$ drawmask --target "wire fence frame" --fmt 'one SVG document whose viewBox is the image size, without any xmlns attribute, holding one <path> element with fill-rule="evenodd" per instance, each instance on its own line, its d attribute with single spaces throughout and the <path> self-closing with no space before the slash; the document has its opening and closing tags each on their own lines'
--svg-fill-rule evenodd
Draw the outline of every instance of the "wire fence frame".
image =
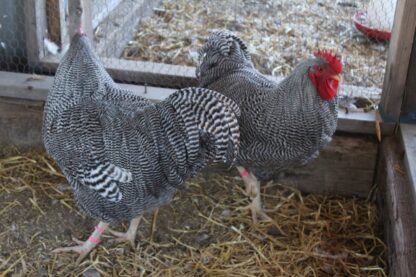
<svg viewBox="0 0 416 277">
<path fill-rule="evenodd" d="M 61 42 L 61 52 L 65 52 L 70 39 L 70 24 L 74 7 L 84 7 L 84 28 L 94 41 L 96 46 L 97 51 L 101 56 L 116 59 L 120 55 L 107 55 L 105 51 L 113 53 L 119 51 L 123 51 L 123 45 L 128 46 L 129 39 L 134 34 L 134 30 L 117 30 L 112 33 L 108 28 L 109 24 L 97 24 L 97 18 L 92 17 L 93 1 L 85 1 L 77 0 L 73 1 L 57 0 L 52 2 L 60 2 L 57 6 L 61 7 L 58 12 L 59 18 L 60 27 L 61 33 L 58 42 Z M 52 25 L 48 21 L 51 16 L 45 12 L 40 11 L 42 6 L 46 7 L 50 6 L 49 1 L 45 0 L 35 1 L 30 0 L 25 3 L 27 14 L 34 14 L 36 22 L 28 22 L 29 27 L 27 43 L 32 49 L 28 56 L 29 60 L 34 64 L 41 62 L 44 57 L 49 57 L 49 62 L 51 56 L 48 52 L 48 46 L 45 47 L 45 41 L 51 37 L 51 33 L 44 32 Z M 166 11 L 157 7 L 160 1 L 137 1 L 127 0 L 123 1 L 117 0 L 101 0 L 100 2 L 110 3 L 113 7 L 117 1 L 119 6 L 125 5 L 129 9 L 137 8 L 137 13 L 144 18 L 149 16 L 149 12 L 162 14 L 162 19 L 166 19 L 170 16 Z M 298 57 L 295 59 L 285 53 L 278 57 L 284 59 L 278 62 L 284 66 L 288 63 L 294 63 L 299 61 Z M 236 18 L 242 8 L 237 5 L 238 1 L 235 0 L 228 3 L 234 12 L 229 17 Z M 121 68 L 125 67 L 125 63 L 120 58 L 120 61 L 112 60 L 113 63 L 119 63 Z M 139 66 L 146 66 L 145 71 L 153 65 L 148 63 L 144 63 Z M 136 27 L 139 20 L 135 22 L 128 22 L 130 26 Z M 129 33 L 124 39 L 119 38 L 121 33 Z M 116 10 L 117 6 L 111 8 L 107 16 Z M 312 55 L 311 51 L 306 51 L 301 55 Z M 344 72 L 346 74 L 353 74 L 354 70 Z M 106 13 L 99 13 L 99 17 L 103 18 Z M 293 30 L 286 30 L 288 37 Z M 158 55 L 165 55 L 162 49 Z M 161 69 L 161 65 L 154 65 L 156 68 Z M 189 3 L 195 1 L 181 1 Z M 127 78 L 127 82 L 134 81 Z M 177 73 L 177 68 L 172 69 Z M 114 41 L 117 41 L 117 45 L 114 45 Z M 37 49 L 32 45 L 38 45 Z M 175 65 L 184 66 L 179 64 L 173 63 Z M 380 46 L 375 45 L 374 49 Z M 348 56 L 345 61 L 348 63 Z M 385 48 L 382 44 L 380 48 Z M 155 62 L 158 64 L 165 62 Z M 381 82 L 377 82 L 379 87 Z M 287 62 L 288 57 L 291 60 Z M 264 19 L 261 23 L 266 22 Z M 113 17 L 112 21 L 116 21 Z M 121 25 L 117 22 L 115 24 Z"/>
<path fill-rule="evenodd" d="M 161 62 L 119 59 L 119 54 L 111 55 L 114 49 L 112 43 L 118 40 L 118 36 L 123 27 L 114 15 L 119 12 L 127 14 L 127 10 L 140 15 L 133 23 L 124 18 L 121 23 L 127 22 L 131 29 L 130 36 L 139 34 L 137 28 L 139 20 L 154 20 L 157 16 L 167 21 L 171 20 L 172 12 L 163 5 L 171 4 L 180 8 L 183 4 L 190 4 L 202 2 L 205 10 L 209 10 L 209 0 L 165 0 L 156 2 L 143 0 L 95 0 L 90 1 L 74 0 L 17 0 L 5 2 L 10 3 L 14 2 L 21 6 L 25 16 L 18 19 L 23 23 L 17 29 L 16 35 L 20 39 L 10 46 L 22 47 L 24 51 L 14 50 L 15 54 L 9 61 L 3 62 L 3 41 L 2 32 L 7 31 L 5 20 L 0 20 L 1 27 L 0 32 L 0 70 L 27 73 L 53 75 L 59 63 L 60 58 L 65 51 L 70 39 L 69 25 L 71 21 L 70 9 L 69 4 L 73 5 L 90 3 L 90 21 L 94 22 L 94 15 L 97 11 L 97 6 L 93 7 L 94 2 L 108 3 L 114 1 L 112 9 L 104 7 L 105 12 L 98 10 L 102 19 L 93 24 L 97 24 L 90 32 L 98 53 L 100 43 L 111 45 L 107 49 L 103 46 L 101 51 L 100 58 L 112 77 L 119 83 L 136 84 L 133 90 L 151 99 L 163 99 L 162 91 L 167 95 L 173 89 L 197 85 L 194 66 L 174 64 L 169 64 Z M 383 88 L 389 91 L 381 96 L 382 118 L 378 115 L 378 110 L 366 113 L 350 113 L 340 105 L 339 122 L 340 130 L 350 132 L 367 133 L 374 133 L 374 121 L 396 122 L 401 108 L 405 77 L 408 64 L 401 71 L 400 82 L 393 83 L 385 78 Z M 411 0 L 398 0 L 396 12 L 395 25 L 396 30 L 407 29 L 408 32 L 398 32 L 391 38 L 395 45 L 401 45 L 402 41 L 411 48 L 410 37 L 414 22 L 408 20 L 414 8 Z M 371 98 L 380 101 L 381 84 L 377 87 L 363 87 L 343 82 L 339 94 L 341 99 L 364 98 Z M 253 5 L 258 2 L 270 9 L 280 8 L 287 0 L 263 0 L 259 1 L 241 0 L 224 2 L 231 11 L 228 15 L 227 24 L 231 23 L 231 27 L 241 17 L 242 3 Z M 342 7 L 347 6 L 353 9 L 360 9 L 365 6 L 353 4 L 357 1 L 350 2 L 340 0 L 335 2 L 337 11 Z M 390 58 L 399 57 L 402 61 L 409 60 L 410 50 L 401 53 L 400 46 Z M 51 26 L 51 19 L 61 29 L 58 40 L 53 39 L 54 30 Z M 46 43 L 58 41 L 58 54 L 51 54 L 50 46 Z M 376 48 L 384 44 L 373 40 L 365 39 L 365 43 Z M 106 35 L 106 27 L 113 25 L 113 42 L 109 43 L 110 35 Z M 34 85 L 34 91 L 24 92 L 19 97 L 32 97 L 34 92 L 40 90 Z M 223 6 L 218 5 L 212 14 L 214 16 L 224 12 Z M 311 0 L 315 8 L 325 4 L 325 0 L 319 1 Z M 256 5 L 252 12 L 258 13 L 263 11 Z M 388 118 L 384 116 L 389 114 L 392 108 L 395 116 Z M 125 51 L 130 43 L 125 44 L 119 43 Z M 283 76 L 268 76 L 279 81 Z M 390 69 L 390 74 L 397 75 L 397 70 Z M 388 127 L 386 133 L 391 133 L 392 128 Z M 39 77 L 34 76 L 27 79 L 35 80 Z M 24 58 L 17 57 L 22 51 Z M 274 1 L 271 7 L 266 3 Z M 267 20 L 263 19 L 262 24 L 266 25 Z M 393 63 L 389 60 L 387 67 Z M 144 25 L 140 21 L 140 29 Z M 41 84 L 40 91 L 44 92 Z M 410 39 L 403 40 L 405 36 Z M 153 97 L 156 90 L 157 96 Z M 136 6 L 137 10 L 131 8 Z"/>
<path fill-rule="evenodd" d="M 143 61 L 139 59 L 120 59 L 120 51 L 127 51 L 132 38 L 138 31 L 136 27 L 141 19 L 147 19 L 153 17 L 159 17 L 163 20 L 168 21 L 172 15 L 169 11 L 165 9 L 166 5 L 176 5 L 173 0 L 158 1 L 136 0 L 96 0 L 92 1 L 78 0 L 26 0 L 24 4 L 25 17 L 26 45 L 29 68 L 34 68 L 33 72 L 53 75 L 59 62 L 59 58 L 68 46 L 73 27 L 75 15 L 82 8 L 83 14 L 84 29 L 94 42 L 97 50 L 111 75 L 120 82 L 176 88 L 197 85 L 193 66 L 150 61 Z M 270 0 L 256 1 L 261 4 L 253 4 L 250 0 L 212 1 L 218 6 L 216 10 L 209 5 L 210 1 L 200 0 L 191 1 L 177 0 L 177 7 L 199 3 L 215 16 L 229 8 L 228 21 L 224 26 L 228 27 L 238 23 L 239 17 L 244 15 L 242 11 L 244 6 L 253 6 L 253 14 L 258 15 L 261 21 L 262 6 L 268 9 L 280 9 L 288 1 L 282 0 Z M 359 85 L 353 85 L 346 83 L 342 86 L 341 94 L 350 97 L 365 97 L 379 100 L 382 84 L 382 80 L 373 85 L 363 88 Z M 350 9 L 362 9 L 353 1 L 337 1 L 334 4 L 337 11 L 346 7 Z M 288 56 L 286 52 L 279 63 L 285 65 L 289 60 L 300 61 L 298 57 Z M 384 56 L 388 45 L 380 43 L 368 46 L 380 50 Z M 59 44 L 60 53 L 56 55 L 50 53 L 51 49 L 50 42 Z M 118 12 L 124 14 L 121 22 L 117 18 L 112 16 Z M 318 7 L 326 3 L 318 1 L 309 1 Z M 290 36 L 293 30 L 283 28 L 286 36 Z M 356 69 L 345 71 L 347 79 Z M 344 60 L 347 66 L 351 65 L 348 55 Z M 278 74 L 270 77 L 278 80 L 283 76 Z M 260 25 L 268 25 L 268 20 L 262 20 Z M 368 76 L 372 73 L 373 69 L 367 69 Z M 281 24 L 278 19 L 271 24 Z M 345 26 L 341 24 L 334 27 L 339 28 Z M 159 55 L 164 55 L 165 51 L 161 50 Z M 310 50 L 304 55 L 312 55 Z M 258 53 L 253 53 L 255 61 Z M 368 78 L 365 74 L 361 74 L 362 78 Z M 126 26 L 130 26 L 130 30 L 125 30 Z M 373 54 L 369 59 L 375 59 Z M 60 30 L 57 36 L 56 29 Z M 348 24 L 353 24 L 352 19 Z M 372 43 L 372 39 L 366 42 Z M 349 30 L 340 31 L 345 33 Z M 53 39 L 54 35 L 59 38 Z"/>
</svg>

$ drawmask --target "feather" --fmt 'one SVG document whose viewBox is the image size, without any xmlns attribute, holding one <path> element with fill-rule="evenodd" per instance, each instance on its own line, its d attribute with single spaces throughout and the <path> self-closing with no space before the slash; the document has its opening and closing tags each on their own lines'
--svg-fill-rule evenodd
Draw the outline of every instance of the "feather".
<svg viewBox="0 0 416 277">
<path fill-rule="evenodd" d="M 233 101 L 221 94 L 207 89 L 197 88 L 188 88 L 177 91 L 163 101 L 156 104 L 119 87 L 111 78 L 96 55 L 87 37 L 82 35 L 75 35 L 67 52 L 59 65 L 52 88 L 48 95 L 45 107 L 42 134 L 43 141 L 50 156 L 55 159 L 67 178 L 73 189 L 78 206 L 95 219 L 109 223 L 126 219 L 132 219 L 150 209 L 156 208 L 170 200 L 174 192 L 190 177 L 212 162 L 227 160 L 231 162 L 235 159 L 239 143 L 239 131 L 237 118 L 240 113 L 238 106 Z"/>
<path fill-rule="evenodd" d="M 251 62 L 247 48 L 240 38 L 226 30 L 220 30 L 212 33 L 200 51 L 201 58 L 197 70 L 200 86 L 217 91 L 234 101 L 241 108 L 241 115 L 239 121 L 241 136 L 241 144 L 236 163 L 251 170 L 258 177 L 268 179 L 276 175 L 280 175 L 281 171 L 290 167 L 303 164 L 316 157 L 322 147 L 328 143 L 336 128 L 337 115 L 335 98 L 328 101 L 321 99 L 308 75 L 309 69 L 319 63 L 327 63 L 337 72 L 342 70 L 342 65 L 338 57 L 330 52 L 323 50 L 316 52 L 317 58 L 302 61 L 291 74 L 279 83 L 270 80 L 255 69 Z M 226 50 L 227 55 L 222 54 Z"/>
</svg>

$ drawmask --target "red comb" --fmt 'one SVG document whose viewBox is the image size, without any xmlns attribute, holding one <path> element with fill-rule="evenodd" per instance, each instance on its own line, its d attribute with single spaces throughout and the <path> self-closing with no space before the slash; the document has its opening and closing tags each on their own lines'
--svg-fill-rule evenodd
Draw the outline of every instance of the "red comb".
<svg viewBox="0 0 416 277">
<path fill-rule="evenodd" d="M 339 57 L 334 54 L 329 50 L 320 50 L 320 49 L 316 51 L 315 50 L 314 55 L 315 57 L 319 57 L 322 58 L 327 61 L 331 68 L 338 74 L 340 74 L 342 71 L 342 64 L 339 58 Z"/>
</svg>

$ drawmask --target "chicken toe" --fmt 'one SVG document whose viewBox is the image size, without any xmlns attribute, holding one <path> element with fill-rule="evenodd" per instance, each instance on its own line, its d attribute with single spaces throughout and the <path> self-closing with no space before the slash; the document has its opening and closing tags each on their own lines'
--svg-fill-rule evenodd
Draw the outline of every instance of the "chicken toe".
<svg viewBox="0 0 416 277">
<path fill-rule="evenodd" d="M 74 239 L 79 245 L 75 246 L 65 247 L 58 248 L 53 250 L 52 253 L 73 252 L 79 253 L 79 257 L 76 261 L 76 265 L 79 265 L 82 260 L 99 244 L 101 235 L 105 231 L 108 226 L 108 223 L 100 222 L 95 228 L 94 232 L 92 233 L 88 239 L 84 242 Z"/>
<path fill-rule="evenodd" d="M 140 215 L 139 217 L 133 218 L 130 223 L 130 225 L 128 229 L 125 233 L 112 230 L 113 229 L 108 229 L 108 230 L 113 236 L 117 237 L 116 240 L 119 241 L 128 241 L 134 250 L 135 246 L 135 239 L 139 223 L 140 223 L 142 217 Z"/>
<path fill-rule="evenodd" d="M 245 185 L 245 189 L 247 196 L 249 196 L 252 202 L 247 206 L 242 209 L 248 209 L 251 211 L 253 223 L 257 223 L 259 219 L 267 221 L 273 221 L 270 216 L 268 216 L 262 207 L 261 197 L 260 192 L 260 183 L 254 175 L 250 173 L 244 168 L 238 166 L 237 168 L 243 180 Z"/>
</svg>

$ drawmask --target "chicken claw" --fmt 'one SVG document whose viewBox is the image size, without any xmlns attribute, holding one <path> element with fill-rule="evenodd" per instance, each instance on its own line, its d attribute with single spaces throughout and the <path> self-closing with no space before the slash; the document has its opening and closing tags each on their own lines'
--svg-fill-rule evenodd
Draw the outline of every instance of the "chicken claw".
<svg viewBox="0 0 416 277">
<path fill-rule="evenodd" d="M 100 222 L 95 228 L 94 232 L 91 235 L 85 242 L 75 239 L 73 239 L 76 243 L 80 244 L 76 246 L 64 247 L 58 248 L 53 250 L 52 253 L 73 252 L 79 253 L 79 257 L 76 261 L 76 266 L 80 264 L 80 263 L 91 251 L 93 249 L 99 244 L 101 235 L 102 235 L 108 226 L 108 223 Z"/>
<path fill-rule="evenodd" d="M 115 231 L 109 228 L 108 231 L 113 235 L 117 237 L 116 240 L 117 241 L 128 241 L 134 250 L 135 248 L 135 239 L 137 231 L 137 229 L 142 217 L 141 216 L 134 218 L 133 218 L 130 223 L 130 225 L 126 233 Z"/>
<path fill-rule="evenodd" d="M 267 214 L 263 208 L 262 208 L 260 199 L 259 195 L 257 198 L 257 196 L 254 198 L 252 198 L 252 202 L 248 205 L 244 207 L 243 207 L 239 209 L 246 210 L 250 210 L 251 212 L 253 223 L 256 224 L 258 223 L 258 220 L 264 221 L 268 221 L 273 222 L 273 219 L 269 216 Z"/>
<path fill-rule="evenodd" d="M 266 214 L 262 207 L 260 191 L 260 183 L 254 175 L 250 173 L 242 167 L 237 167 L 238 170 L 243 180 L 246 187 L 246 194 L 250 197 L 251 203 L 247 206 L 240 209 L 250 210 L 252 215 L 252 219 L 254 224 L 258 223 L 258 219 L 273 222 L 272 218 Z"/>
</svg>

